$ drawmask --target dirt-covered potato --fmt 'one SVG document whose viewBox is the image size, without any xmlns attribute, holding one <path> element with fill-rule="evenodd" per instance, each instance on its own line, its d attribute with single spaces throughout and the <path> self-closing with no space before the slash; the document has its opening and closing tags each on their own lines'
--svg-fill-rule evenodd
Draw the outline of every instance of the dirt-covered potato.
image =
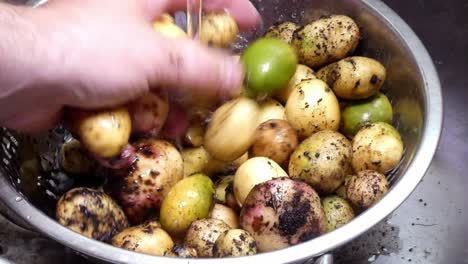
<svg viewBox="0 0 468 264">
<path fill-rule="evenodd" d="M 352 220 L 355 216 L 354 210 L 348 202 L 344 199 L 340 197 L 336 196 L 329 196 L 322 199 L 322 205 L 325 216 L 327 221 L 326 230 L 328 233 L 346 224 Z"/>
<path fill-rule="evenodd" d="M 268 99 L 263 102 L 260 103 L 260 109 L 257 122 L 260 124 L 264 122 L 269 120 L 274 119 L 286 120 L 285 110 L 284 106 L 275 100 L 271 99 Z"/>
<path fill-rule="evenodd" d="M 201 26 L 201 32 L 199 32 L 199 38 L 201 42 L 210 46 L 223 48 L 228 47 L 235 41 L 239 30 L 238 26 L 234 18 L 230 15 L 226 13 L 217 13 L 215 14 L 209 14 L 202 17 Z"/>
<path fill-rule="evenodd" d="M 234 175 L 229 175 L 223 177 L 217 182 L 215 190 L 215 198 L 216 202 L 226 205 L 232 209 L 238 212 L 240 208 L 235 197 L 234 192 L 233 182 L 234 180 Z"/>
<path fill-rule="evenodd" d="M 340 125 L 340 109 L 338 101 L 332 90 L 328 87 L 326 83 L 320 80 L 306 80 L 298 84 L 291 93 L 286 105 L 286 115 L 288 121 L 297 132 L 300 138 L 304 138 L 309 136 L 318 131 L 327 129 L 337 131 Z"/>
<path fill-rule="evenodd" d="M 403 155 L 404 147 L 400 134 L 392 125 L 382 122 L 370 124 L 359 130 L 353 140 L 353 154 L 352 163 L 353 169 L 357 172 L 364 170 L 375 170 L 379 172 L 384 173 L 394 168 L 400 161 Z"/>
<path fill-rule="evenodd" d="M 348 139 L 338 132 L 328 130 L 324 130 L 314 134 L 302 142 L 290 157 L 289 170 L 290 177 L 302 179 L 309 183 L 313 188 L 322 193 L 331 193 L 337 189 L 344 181 L 345 176 L 351 171 L 352 146 Z"/>
<path fill-rule="evenodd" d="M 357 46 L 360 38 L 360 33 L 358 25 L 350 17 L 342 15 L 333 15 L 315 21 L 294 32 L 292 44 L 297 50 L 300 62 L 314 69 L 321 67 L 325 65 L 339 60 L 349 56 L 353 53 Z"/>
<path fill-rule="evenodd" d="M 184 241 L 184 244 L 189 247 L 196 249 L 198 257 L 213 257 L 213 247 L 218 237 L 226 231 L 230 229 L 228 225 L 222 221 L 217 219 L 209 218 L 193 221 L 187 231 Z"/>
<path fill-rule="evenodd" d="M 233 185 L 234 189 L 234 193 L 239 205 L 243 204 L 246 198 L 249 193 L 254 187 L 256 185 L 274 178 L 288 176 L 286 172 L 274 161 L 270 159 L 263 157 L 255 157 L 248 160 L 243 164 L 239 167 L 235 174 L 234 179 Z"/>
<path fill-rule="evenodd" d="M 129 226 L 128 221 L 124 213 L 117 203 L 114 202 L 111 197 L 100 191 L 87 188 L 75 188 L 64 194 L 59 200 L 56 207 L 56 218 L 59 223 L 70 229 L 87 237 L 102 241 L 109 241 L 116 233 Z"/>
<path fill-rule="evenodd" d="M 227 224 L 230 228 L 238 228 L 239 226 L 239 222 L 237 213 L 231 208 L 227 206 L 220 204 L 216 203 L 211 210 L 208 218 L 212 218 L 216 219 L 221 220 Z"/>
<path fill-rule="evenodd" d="M 146 93 L 129 104 L 129 109 L 132 119 L 132 133 L 135 135 L 140 135 L 152 137 L 158 135 L 166 121 L 169 111 L 168 93 L 164 91 L 152 91 Z"/>
<path fill-rule="evenodd" d="M 338 97 L 351 100 L 368 98 L 380 90 L 386 78 L 386 68 L 379 62 L 370 58 L 358 56 L 349 57 L 328 65 L 317 72 L 317 78 L 325 81 Z"/>
<path fill-rule="evenodd" d="M 389 185 L 388 181 L 385 175 L 380 173 L 376 171 L 369 170 L 365 170 L 357 173 L 357 175 L 350 177 L 346 184 L 346 191 L 347 199 L 354 205 L 361 208 L 366 209 L 370 207 L 377 202 L 388 192 Z"/>
<path fill-rule="evenodd" d="M 172 249 L 171 252 L 167 253 L 166 256 L 172 256 L 182 258 L 197 258 L 197 251 L 193 248 L 188 247 L 184 245 L 180 245 L 176 244 Z"/>
<path fill-rule="evenodd" d="M 203 145 L 204 135 L 205 131 L 204 127 L 200 124 L 192 124 L 187 130 L 184 140 L 187 145 L 194 147 L 199 147 Z"/>
<path fill-rule="evenodd" d="M 301 82 L 305 80 L 309 80 L 316 79 L 316 77 L 313 70 L 310 68 L 304 65 L 300 64 L 298 64 L 296 68 L 296 72 L 290 80 L 287 86 L 280 90 L 275 93 L 275 98 L 276 98 L 281 102 L 285 104 L 287 101 L 290 95 L 296 86 L 297 85 Z"/>
<path fill-rule="evenodd" d="M 253 100 L 245 97 L 242 97 L 232 100 L 226 103 L 216 110 L 212 116 L 212 119 L 207 128 L 204 139 L 204 146 L 211 156 L 220 161 L 232 161 L 237 159 L 246 153 L 252 143 L 254 133 L 257 126 L 259 107 L 257 103 Z"/>
<path fill-rule="evenodd" d="M 110 187 L 112 192 L 123 208 L 130 221 L 135 224 L 142 223 L 149 216 L 159 209 L 162 201 L 174 185 L 183 178 L 183 163 L 181 155 L 173 145 L 166 141 L 154 139 L 142 139 L 134 144 L 137 158 L 133 165 L 123 177 L 119 177 Z"/>
<path fill-rule="evenodd" d="M 123 148 L 128 144 L 132 128 L 132 124 L 131 117 L 127 108 L 125 107 L 119 107 L 107 110 L 86 111 L 88 110 L 72 110 L 68 112 L 67 121 L 72 132 L 76 134 L 78 140 L 94 155 L 101 158 L 112 158 L 120 154 Z"/>
<path fill-rule="evenodd" d="M 172 250 L 174 244 L 168 233 L 162 229 L 160 223 L 155 221 L 152 221 L 138 226 L 134 226 L 123 230 L 112 238 L 112 245 L 118 247 L 128 250 L 152 255 L 163 256 Z"/>
<path fill-rule="evenodd" d="M 232 229 L 225 232 L 219 236 L 215 243 L 213 247 L 213 256 L 218 258 L 227 257 L 245 256 L 254 255 L 257 253 L 257 248 L 255 240 L 247 231 L 240 229 Z"/>
<path fill-rule="evenodd" d="M 291 44 L 293 37 L 293 33 L 297 30 L 298 26 L 298 25 L 292 22 L 280 22 L 282 23 L 277 23 L 268 28 L 267 32 L 265 33 L 264 37 L 281 39 L 282 40 L 289 44 Z"/>
<path fill-rule="evenodd" d="M 162 203 L 160 211 L 160 221 L 163 228 L 172 235 L 177 236 L 183 235 L 193 221 L 207 217 L 209 213 L 213 200 L 214 188 L 214 184 L 208 176 L 201 174 L 195 174 L 180 181 L 172 188 Z"/>
<path fill-rule="evenodd" d="M 153 29 L 166 37 L 177 38 L 183 38 L 187 37 L 187 35 L 184 30 L 183 30 L 175 24 L 175 22 L 173 18 L 168 14 L 163 14 L 159 19 L 153 22 Z"/>
<path fill-rule="evenodd" d="M 254 142 L 251 148 L 250 153 L 252 157 L 266 157 L 271 159 L 282 166 L 288 159 L 290 155 L 296 148 L 298 144 L 298 140 L 296 132 L 286 120 L 271 119 L 259 125 L 255 133 L 254 138 Z"/>
<path fill-rule="evenodd" d="M 96 167 L 96 162 L 92 159 L 87 151 L 79 141 L 75 139 L 71 139 L 62 145 L 60 151 L 60 164 L 63 170 L 68 173 L 76 175 L 84 175 L 93 172 Z"/>
<path fill-rule="evenodd" d="M 273 179 L 259 184 L 249 193 L 241 212 L 240 219 L 241 227 L 252 235 L 256 241 L 259 252 L 267 252 L 288 247 L 308 240 L 317 237 L 325 232 L 325 220 L 319 197 L 315 191 L 307 184 L 301 181 L 292 179 L 285 177 Z"/>
</svg>

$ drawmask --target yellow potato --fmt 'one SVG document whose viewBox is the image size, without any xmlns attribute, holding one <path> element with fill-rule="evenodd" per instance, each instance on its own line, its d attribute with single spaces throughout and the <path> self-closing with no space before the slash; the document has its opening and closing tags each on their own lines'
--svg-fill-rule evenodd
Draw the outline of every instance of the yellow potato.
<svg viewBox="0 0 468 264">
<path fill-rule="evenodd" d="M 313 70 L 307 66 L 298 63 L 295 74 L 293 76 L 286 87 L 276 92 L 275 96 L 280 102 L 285 103 L 286 103 L 290 95 L 296 86 L 302 81 L 315 79 L 317 78 L 314 74 Z"/>
<path fill-rule="evenodd" d="M 273 119 L 286 120 L 285 110 L 282 104 L 281 104 L 275 100 L 271 99 L 268 99 L 260 103 L 260 111 L 258 115 L 258 120 L 257 122 L 259 125 L 264 122 Z"/>
<path fill-rule="evenodd" d="M 158 32 L 167 37 L 176 38 L 182 38 L 187 37 L 187 36 L 186 32 L 176 25 L 173 18 L 169 15 L 167 14 L 163 14 L 160 19 L 153 22 L 153 29 Z"/>
<path fill-rule="evenodd" d="M 237 24 L 233 17 L 226 13 L 221 13 L 217 14 L 209 14 L 202 17 L 201 26 L 201 31 L 199 35 L 201 42 L 210 46 L 218 47 L 223 48 L 230 46 L 236 39 L 239 29 Z"/>
</svg>

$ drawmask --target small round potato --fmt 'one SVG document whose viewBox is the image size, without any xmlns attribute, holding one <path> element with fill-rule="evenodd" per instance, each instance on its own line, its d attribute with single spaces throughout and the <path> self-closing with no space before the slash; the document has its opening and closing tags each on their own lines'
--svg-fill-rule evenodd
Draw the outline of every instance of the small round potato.
<svg viewBox="0 0 468 264">
<path fill-rule="evenodd" d="M 213 250 L 213 256 L 218 258 L 225 257 L 247 256 L 251 255 L 255 255 L 257 252 L 257 248 L 256 243 L 253 237 L 247 231 L 240 229 L 232 229 L 225 232 L 219 236 L 214 245 Z"/>
<path fill-rule="evenodd" d="M 207 217 L 209 213 L 213 200 L 214 188 L 214 184 L 208 176 L 201 174 L 195 174 L 180 181 L 171 189 L 162 203 L 160 211 L 160 221 L 163 228 L 172 235 L 177 236 L 183 235 L 193 221 Z"/>
<path fill-rule="evenodd" d="M 204 147 L 210 154 L 214 158 L 221 161 L 233 161 L 244 155 L 251 146 L 257 124 L 259 109 L 258 104 L 252 99 L 244 97 L 240 97 L 226 103 L 216 110 L 212 116 L 212 119 L 207 128 L 204 139 Z"/>
<path fill-rule="evenodd" d="M 114 109 L 106 110 L 87 111 L 83 110 L 73 110 L 70 114 L 71 120 L 69 120 L 72 131 L 77 134 L 78 138 L 77 138 L 92 154 L 97 156 L 100 158 L 112 158 L 118 156 L 124 147 L 128 144 L 132 128 L 132 124 L 131 117 L 127 108 L 125 107 L 119 107 Z"/>
<path fill-rule="evenodd" d="M 260 110 L 258 116 L 258 124 L 260 124 L 264 122 L 269 120 L 274 119 L 286 120 L 285 110 L 283 106 L 278 102 L 272 99 L 268 99 L 261 103 L 260 104 Z"/>
<path fill-rule="evenodd" d="M 381 199 L 388 190 L 389 186 L 386 176 L 376 171 L 369 170 L 365 170 L 357 173 L 357 175 L 353 176 L 347 181 L 346 185 L 346 189 L 347 199 L 354 205 L 361 208 L 366 209 L 370 207 Z"/>
<path fill-rule="evenodd" d="M 60 151 L 60 164 L 64 171 L 71 174 L 78 175 L 83 175 L 91 173 L 96 167 L 96 162 L 91 158 L 89 154 L 83 146 L 79 141 L 75 139 L 71 139 L 62 145 Z"/>
<path fill-rule="evenodd" d="M 184 177 L 187 177 L 195 173 L 203 173 L 207 165 L 211 158 L 208 152 L 202 147 L 195 148 L 188 148 L 183 150 L 181 154 L 182 154 L 184 174 Z"/>
<path fill-rule="evenodd" d="M 304 138 L 309 136 L 318 131 L 327 129 L 337 131 L 340 125 L 340 109 L 338 101 L 331 89 L 329 89 L 326 83 L 320 80 L 306 80 L 298 84 L 289 97 L 286 106 L 286 115 L 288 121 L 297 132 L 300 138 Z"/>
<path fill-rule="evenodd" d="M 235 174 L 233 186 L 234 186 L 234 193 L 239 205 L 242 206 L 246 197 L 249 193 L 254 187 L 256 185 L 274 178 L 288 176 L 286 172 L 274 161 L 270 159 L 263 157 L 255 157 L 248 160 L 243 164 L 239 167 Z"/>
<path fill-rule="evenodd" d="M 386 78 L 386 69 L 381 63 L 371 58 L 355 56 L 356 57 L 349 57 L 329 65 L 321 69 L 317 73 L 317 78 L 325 81 L 338 97 L 351 100 L 368 98 L 380 90 Z"/>
<path fill-rule="evenodd" d="M 201 32 L 199 32 L 199 37 L 201 42 L 210 46 L 222 48 L 228 47 L 233 44 L 236 39 L 239 29 L 237 24 L 234 18 L 230 15 L 226 13 L 218 13 L 214 14 L 209 14 L 202 17 L 201 26 Z"/>
<path fill-rule="evenodd" d="M 295 74 L 293 76 L 286 87 L 276 92 L 275 97 L 276 98 L 281 102 L 285 104 L 287 101 L 290 95 L 296 86 L 301 82 L 307 80 L 311 80 L 316 79 L 316 77 L 313 70 L 305 65 L 299 64 L 298 63 Z"/>
<path fill-rule="evenodd" d="M 212 218 L 216 219 L 221 220 L 227 224 L 230 228 L 238 228 L 239 226 L 239 222 L 237 213 L 231 208 L 221 204 L 216 203 L 213 207 L 209 215 L 209 218 Z"/>
<path fill-rule="evenodd" d="M 197 258 L 197 251 L 193 248 L 188 247 L 184 245 L 175 245 L 172 249 L 166 256 L 172 256 L 182 258 Z"/>
<path fill-rule="evenodd" d="M 129 104 L 129 108 L 132 118 L 132 134 L 142 136 L 140 135 L 151 137 L 158 135 L 166 121 L 169 111 L 168 95 L 166 91 L 152 91 L 146 93 Z"/>
<path fill-rule="evenodd" d="M 250 153 L 252 157 L 266 157 L 271 159 L 282 166 L 288 159 L 290 155 L 296 148 L 298 144 L 298 140 L 296 132 L 287 121 L 275 119 L 272 119 L 261 124 L 257 129 L 254 136 L 254 144 L 252 145 Z"/>
<path fill-rule="evenodd" d="M 270 180 L 259 184 L 255 186 L 246 199 L 240 215 L 241 228 L 247 231 L 255 238 L 259 252 L 267 252 L 288 247 L 308 240 L 316 237 L 324 233 L 325 229 L 325 217 L 320 203 L 320 199 L 316 192 L 306 183 L 298 180 L 283 177 Z"/>
<path fill-rule="evenodd" d="M 163 256 L 169 253 L 173 249 L 174 244 L 170 236 L 163 230 L 158 222 L 154 221 L 137 226 L 127 228 L 112 238 L 112 245 L 118 247 L 128 250 L 152 255 Z"/>
<path fill-rule="evenodd" d="M 59 223 L 74 231 L 90 238 L 102 241 L 108 241 L 117 233 L 129 226 L 128 221 L 122 209 L 107 195 L 103 192 L 97 190 L 86 188 L 76 188 L 66 192 L 59 200 L 56 209 L 56 218 Z"/>
<path fill-rule="evenodd" d="M 284 22 L 280 23 L 277 23 L 270 27 L 268 29 L 264 36 L 265 37 L 281 39 L 282 40 L 289 44 L 291 44 L 293 37 L 293 33 L 297 30 L 298 26 L 298 25 L 292 22 Z"/>
<path fill-rule="evenodd" d="M 213 257 L 213 247 L 215 243 L 219 236 L 225 232 L 230 229 L 228 225 L 222 221 L 217 219 L 209 218 L 205 218 L 207 219 L 202 219 L 192 222 L 187 232 L 184 240 L 184 244 L 189 247 L 196 249 L 198 257 Z"/>
<path fill-rule="evenodd" d="M 404 148 L 402 140 L 400 135 L 396 129 L 388 123 L 378 122 L 366 126 L 357 133 L 353 140 L 353 150 L 352 165 L 355 172 L 358 172 L 364 170 L 375 170 L 379 172 L 384 173 L 394 168 L 400 161 L 403 155 Z"/>
<path fill-rule="evenodd" d="M 326 232 L 330 232 L 346 224 L 352 220 L 355 216 L 353 209 L 349 203 L 344 199 L 337 196 L 330 196 L 322 199 L 322 205 L 325 215 L 327 221 Z"/>
<path fill-rule="evenodd" d="M 313 188 L 322 193 L 331 193 L 337 189 L 344 181 L 345 176 L 351 171 L 351 166 L 352 146 L 348 139 L 344 136 L 337 132 L 328 130 L 324 130 L 314 134 L 302 142 L 290 157 L 289 170 L 290 177 L 299 178 L 311 184 Z"/>
<path fill-rule="evenodd" d="M 343 15 L 333 15 L 315 21 L 294 32 L 294 35 L 292 43 L 295 47 L 298 53 L 300 63 L 307 65 L 312 68 L 315 69 L 344 58 L 352 54 L 357 47 L 360 37 L 359 26 L 350 18 Z"/>
</svg>

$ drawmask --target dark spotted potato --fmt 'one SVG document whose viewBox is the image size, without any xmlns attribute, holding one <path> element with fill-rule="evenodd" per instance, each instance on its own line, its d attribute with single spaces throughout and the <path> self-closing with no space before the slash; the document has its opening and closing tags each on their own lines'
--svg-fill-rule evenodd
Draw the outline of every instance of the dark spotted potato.
<svg viewBox="0 0 468 264">
<path fill-rule="evenodd" d="M 112 245 L 128 250 L 153 255 L 164 256 L 170 253 L 174 245 L 171 237 L 163 230 L 158 222 L 152 221 L 141 225 L 127 228 L 122 231 L 112 238 Z"/>
<path fill-rule="evenodd" d="M 321 69 L 317 73 L 317 78 L 325 81 L 338 97 L 352 100 L 368 98 L 380 90 L 386 78 L 386 68 L 379 62 L 370 58 L 356 56 L 354 57 L 349 57 L 329 65 Z"/>
<path fill-rule="evenodd" d="M 290 177 L 302 179 L 307 182 L 318 191 L 322 193 L 332 193 L 343 183 L 346 175 L 351 172 L 352 145 L 347 138 L 338 132 L 328 130 L 324 130 L 314 134 L 302 142 L 290 157 L 289 170 Z"/>
<path fill-rule="evenodd" d="M 299 58 L 299 62 L 315 69 L 319 68 L 325 65 L 339 60 L 349 56 L 353 53 L 356 48 L 360 38 L 360 33 L 359 28 L 355 22 L 350 17 L 342 15 L 333 15 L 315 21 L 295 31 L 292 44 L 296 48 Z"/>
<path fill-rule="evenodd" d="M 196 258 L 197 256 L 197 251 L 193 248 L 188 247 L 184 245 L 175 245 L 172 249 L 166 256 L 172 256 L 182 258 Z"/>
<path fill-rule="evenodd" d="M 257 249 L 255 240 L 249 233 L 244 230 L 240 229 L 232 229 L 225 232 L 219 236 L 214 245 L 213 250 L 213 256 L 221 258 L 222 257 L 227 257 L 246 256 L 253 255 L 257 253 Z"/>
<path fill-rule="evenodd" d="M 198 257 L 213 257 L 213 247 L 218 237 L 226 231 L 230 229 L 228 225 L 222 221 L 217 219 L 209 218 L 205 218 L 192 222 L 187 232 L 184 240 L 184 244 L 189 247 L 196 249 Z"/>
<path fill-rule="evenodd" d="M 113 195 L 122 206 L 132 224 L 139 224 L 146 220 L 154 211 L 159 209 L 163 200 L 174 185 L 183 178 L 183 163 L 181 155 L 175 147 L 167 141 L 152 139 L 142 139 L 134 144 L 137 159 L 125 176 L 121 177 L 114 182 L 111 187 Z"/>
<path fill-rule="evenodd" d="M 257 244 L 258 252 L 267 252 L 288 247 L 314 238 L 324 233 L 325 229 L 325 220 L 319 197 L 315 191 L 307 184 L 301 181 L 284 177 L 270 180 L 256 185 L 250 193 L 245 201 L 241 213 L 240 218 L 241 228 L 252 234 Z"/>
<path fill-rule="evenodd" d="M 344 199 L 338 196 L 329 196 L 322 199 L 322 204 L 325 215 L 327 222 L 326 229 L 328 233 L 346 224 L 352 220 L 355 216 L 353 209 L 349 203 Z"/>
<path fill-rule="evenodd" d="M 347 199 L 354 205 L 361 208 L 366 209 L 370 207 L 381 199 L 388 190 L 389 186 L 386 176 L 376 171 L 369 170 L 365 170 L 357 173 L 357 175 L 351 177 L 346 183 L 346 191 Z"/>
<path fill-rule="evenodd" d="M 294 151 L 298 144 L 298 140 L 296 132 L 286 120 L 272 119 L 260 124 L 254 135 L 254 142 L 251 148 L 250 153 L 252 157 L 266 157 L 271 159 L 281 165 L 287 161 L 291 153 Z"/>
<path fill-rule="evenodd" d="M 313 70 L 307 66 L 300 64 L 298 64 L 296 68 L 296 72 L 290 80 L 287 86 L 279 90 L 275 93 L 275 98 L 276 98 L 281 102 L 284 104 L 286 103 L 290 95 L 296 86 L 297 85 L 303 81 L 317 79 L 315 75 Z"/>
<path fill-rule="evenodd" d="M 91 157 L 84 147 L 79 141 L 75 139 L 71 139 L 62 145 L 60 151 L 60 164 L 64 171 L 71 174 L 76 175 L 83 175 L 88 174 L 93 172 L 96 167 L 96 163 Z"/>
<path fill-rule="evenodd" d="M 291 44 L 293 38 L 293 34 L 296 30 L 298 27 L 298 25 L 292 22 L 281 22 L 283 23 L 278 23 L 268 28 L 267 32 L 265 33 L 264 37 L 281 39 L 282 40 L 289 44 Z"/>
<path fill-rule="evenodd" d="M 59 200 L 56 207 L 56 218 L 59 223 L 72 230 L 90 238 L 102 241 L 108 241 L 117 233 L 129 225 L 126 217 L 121 208 L 107 195 L 103 192 L 97 190 L 86 188 L 75 188 L 64 194 Z"/>
<path fill-rule="evenodd" d="M 237 24 L 233 17 L 226 13 L 219 13 L 217 14 L 209 14 L 202 17 L 201 26 L 201 31 L 199 35 L 201 42 L 214 47 L 225 48 L 231 45 L 236 39 L 239 29 Z"/>
</svg>

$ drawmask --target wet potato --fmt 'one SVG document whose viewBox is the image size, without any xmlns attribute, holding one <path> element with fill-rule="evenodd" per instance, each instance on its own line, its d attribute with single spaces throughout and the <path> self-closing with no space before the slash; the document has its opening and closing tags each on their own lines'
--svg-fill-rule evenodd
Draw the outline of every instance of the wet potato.
<svg viewBox="0 0 468 264">
<path fill-rule="evenodd" d="M 202 219 L 192 222 L 187 232 L 184 240 L 184 244 L 189 247 L 196 249 L 198 257 L 213 257 L 213 247 L 218 237 L 226 231 L 230 229 L 228 225 L 222 221 L 217 219 L 208 218 Z"/>
<path fill-rule="evenodd" d="M 62 145 L 60 151 L 60 164 L 64 171 L 73 175 L 85 175 L 91 173 L 95 170 L 97 164 L 90 156 L 89 154 L 83 146 L 79 141 L 75 139 L 71 139 Z"/>
</svg>

